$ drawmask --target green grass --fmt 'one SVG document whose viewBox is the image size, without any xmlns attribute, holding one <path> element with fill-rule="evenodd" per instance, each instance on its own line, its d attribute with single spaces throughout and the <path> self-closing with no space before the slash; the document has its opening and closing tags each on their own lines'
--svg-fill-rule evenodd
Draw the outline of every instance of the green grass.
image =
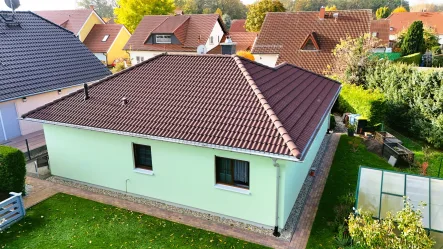
<svg viewBox="0 0 443 249">
<path fill-rule="evenodd" d="M 27 215 L 23 220 L 0 233 L 0 248 L 19 248 L 23 249 L 30 248 L 48 249 L 61 248 L 182 248 L 265 248 L 265 247 L 192 227 L 107 205 L 65 194 L 58 194 L 27 210 Z"/>
<path fill-rule="evenodd" d="M 307 248 L 337 248 L 334 243 L 334 237 L 337 233 L 334 226 L 330 224 L 335 220 L 334 207 L 340 204 L 339 197 L 346 195 L 350 193 L 355 193 L 358 176 L 359 166 L 362 165 L 374 168 L 385 169 L 394 169 L 384 159 L 373 153 L 367 151 L 363 143 L 359 147 L 357 152 L 352 152 L 352 147 L 349 143 L 351 138 L 346 135 L 342 135 L 339 142 L 330 171 L 314 222 L 308 244 Z M 361 140 L 359 137 L 353 139 Z"/>
<path fill-rule="evenodd" d="M 395 136 L 402 141 L 404 146 L 413 152 L 414 152 L 414 156 L 416 160 L 420 162 L 424 161 L 423 159 L 424 155 L 422 149 L 422 147 L 426 145 L 425 143 L 420 141 L 416 141 L 405 136 L 387 127 L 387 131 Z M 441 150 L 431 149 L 432 153 L 430 157 L 429 164 L 427 171 L 428 176 L 438 177 L 438 173 L 440 165 L 440 160 L 443 159 L 443 153 Z M 421 169 L 417 167 L 416 168 L 412 168 L 411 173 L 417 174 L 421 174 Z M 441 174 L 440 172 L 440 177 L 443 177 L 443 165 Z M 408 171 L 410 170 L 405 170 Z"/>
</svg>

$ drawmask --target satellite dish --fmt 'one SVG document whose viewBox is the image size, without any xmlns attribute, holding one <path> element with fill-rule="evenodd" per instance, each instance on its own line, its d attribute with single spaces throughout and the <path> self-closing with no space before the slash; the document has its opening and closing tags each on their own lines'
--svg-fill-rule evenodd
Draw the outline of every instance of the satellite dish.
<svg viewBox="0 0 443 249">
<path fill-rule="evenodd" d="M 206 54 L 207 52 L 206 46 L 204 45 L 199 45 L 197 49 L 197 54 Z"/>
<path fill-rule="evenodd" d="M 6 5 L 14 11 L 16 9 L 20 6 L 20 0 L 5 0 Z"/>
</svg>

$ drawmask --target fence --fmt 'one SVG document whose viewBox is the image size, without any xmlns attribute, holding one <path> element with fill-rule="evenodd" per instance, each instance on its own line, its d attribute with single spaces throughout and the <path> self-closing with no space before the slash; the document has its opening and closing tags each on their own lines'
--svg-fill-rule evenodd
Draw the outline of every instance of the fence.
<svg viewBox="0 0 443 249">
<path fill-rule="evenodd" d="M 16 193 L 12 192 L 10 193 L 11 197 L 1 202 L 0 203 L 0 230 L 2 230 L 8 227 L 18 221 L 25 216 L 25 210 L 23 201 L 21 193 Z"/>
</svg>

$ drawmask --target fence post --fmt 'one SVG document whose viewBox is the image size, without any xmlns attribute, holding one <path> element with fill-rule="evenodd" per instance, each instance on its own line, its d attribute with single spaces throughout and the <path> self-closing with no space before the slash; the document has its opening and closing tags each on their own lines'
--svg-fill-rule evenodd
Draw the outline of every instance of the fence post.
<svg viewBox="0 0 443 249">
<path fill-rule="evenodd" d="M 22 195 L 22 193 L 10 192 L 9 194 L 17 198 L 17 202 L 18 201 L 20 205 L 19 205 L 20 207 L 20 211 L 23 217 L 26 213 L 23 200 Z"/>
</svg>

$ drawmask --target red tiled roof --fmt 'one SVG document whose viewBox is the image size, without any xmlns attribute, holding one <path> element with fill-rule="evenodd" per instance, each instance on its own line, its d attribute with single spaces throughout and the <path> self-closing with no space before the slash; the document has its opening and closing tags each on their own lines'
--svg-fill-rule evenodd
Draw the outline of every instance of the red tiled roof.
<svg viewBox="0 0 443 249">
<path fill-rule="evenodd" d="M 179 50 L 177 44 L 162 44 L 162 51 L 176 51 L 174 52 L 182 51 L 186 52 L 191 51 L 195 52 L 198 46 L 206 43 L 217 21 L 224 27 L 218 14 L 194 14 L 196 15 L 158 16 L 145 16 L 138 26 L 133 35 L 125 46 L 125 50 L 151 51 L 153 44 L 145 44 L 145 43 L 149 36 L 154 33 L 174 33 L 177 38 L 182 42 L 181 49 Z"/>
<path fill-rule="evenodd" d="M 328 65 L 333 64 L 333 58 L 332 51 L 340 41 L 348 36 L 357 37 L 365 33 L 369 33 L 372 16 L 371 10 L 347 10 L 341 11 L 326 12 L 324 20 L 319 20 L 319 12 L 281 12 L 267 13 L 266 17 L 259 36 L 252 50 L 253 54 L 279 54 L 277 64 L 287 62 L 307 69 L 317 73 L 324 73 Z M 314 32 L 316 35 L 316 40 L 321 50 L 303 51 L 300 49 L 307 36 Z M 338 13 L 337 21 L 333 16 L 333 13 Z"/>
<path fill-rule="evenodd" d="M 231 38 L 232 42 L 236 42 L 236 51 L 238 51 L 247 50 L 247 51 L 251 50 L 255 40 L 257 37 L 258 33 L 250 32 L 232 32 L 228 34 Z M 219 45 L 209 51 L 208 54 L 220 54 L 222 53 L 221 49 L 221 45 Z M 226 40 L 226 36 L 224 36 L 221 40 L 222 44 Z"/>
<path fill-rule="evenodd" d="M 247 32 L 245 26 L 246 19 L 234 19 L 233 21 L 232 19 L 231 26 L 229 32 Z"/>
<path fill-rule="evenodd" d="M 78 33 L 93 11 L 92 9 L 78 9 L 74 10 L 62 10 L 40 11 L 35 11 L 35 13 L 50 21 L 63 27 L 69 30 L 75 34 Z"/>
<path fill-rule="evenodd" d="M 422 21 L 425 26 L 431 27 L 435 30 L 437 34 L 443 34 L 443 12 L 402 12 L 400 13 L 395 13 L 391 14 L 387 19 L 391 20 L 390 21 L 390 27 L 393 27 L 393 30 L 389 33 L 393 35 L 396 34 L 404 29 L 406 29 L 415 21 Z"/>
<path fill-rule="evenodd" d="M 103 53 L 107 52 L 117 37 L 120 31 L 124 28 L 123 25 L 115 24 L 95 24 L 84 41 L 84 43 L 92 53 Z M 108 39 L 104 42 L 101 40 L 107 35 L 109 35 Z"/>
<path fill-rule="evenodd" d="M 209 55 L 168 55 L 162 54 L 114 75 L 92 85 L 89 90 L 89 99 L 85 101 L 82 89 L 23 115 L 24 119 L 32 119 L 88 127 L 203 143 L 301 158 L 305 155 L 320 125 L 329 112 L 340 89 L 340 83 L 289 64 L 272 68 L 235 56 Z M 127 97 L 128 105 L 120 105 L 123 97 Z"/>
<path fill-rule="evenodd" d="M 371 36 L 373 33 L 377 33 L 377 38 L 380 39 L 380 45 L 387 46 L 389 42 L 389 38 L 390 20 L 388 19 L 382 19 L 378 20 L 372 20 L 371 23 Z"/>
</svg>

